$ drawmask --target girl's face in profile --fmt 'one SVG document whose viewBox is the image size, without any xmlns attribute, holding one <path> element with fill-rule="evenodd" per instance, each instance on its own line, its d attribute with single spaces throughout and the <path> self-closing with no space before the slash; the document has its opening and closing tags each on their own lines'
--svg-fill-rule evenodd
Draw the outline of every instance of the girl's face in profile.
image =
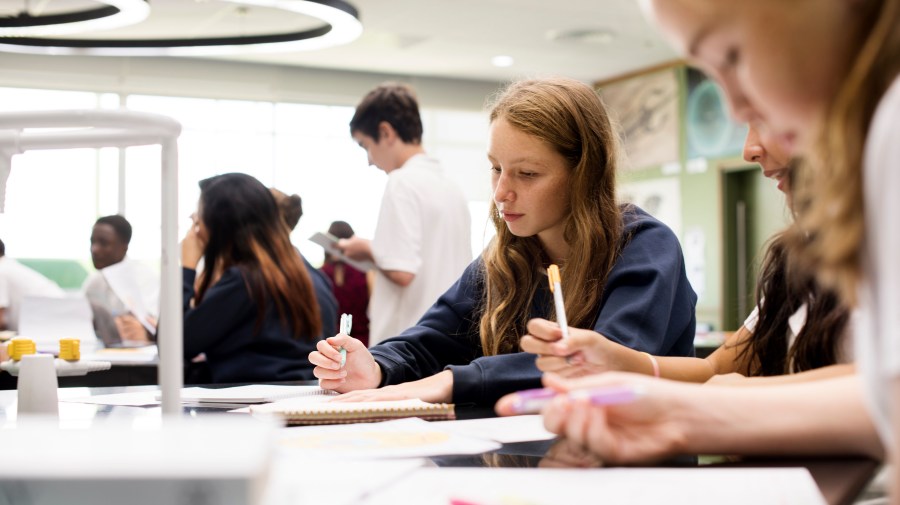
<svg viewBox="0 0 900 505">
<path fill-rule="evenodd" d="M 775 181 L 777 185 L 777 189 L 789 196 L 789 174 L 791 162 L 791 158 L 779 144 L 763 140 L 757 129 L 751 125 L 748 130 L 743 149 L 743 157 L 745 161 L 759 164 L 764 176 Z"/>
<path fill-rule="evenodd" d="M 725 89 L 734 119 L 757 126 L 764 138 L 780 143 L 792 157 L 808 145 L 828 104 L 833 98 L 852 57 L 854 19 L 858 18 L 854 0 L 711 0 L 646 0 L 651 15 L 677 48 Z"/>
<path fill-rule="evenodd" d="M 563 243 L 563 233 L 564 221 L 569 212 L 568 193 L 569 170 L 566 160 L 548 144 L 536 137 L 518 130 L 501 117 L 491 123 L 488 151 L 488 158 L 491 163 L 493 198 L 502 218 L 513 235 L 524 237 L 537 235 L 545 247 Z"/>
<path fill-rule="evenodd" d="M 198 202 L 197 209 L 191 216 L 195 233 L 202 243 L 208 242 L 209 234 L 208 236 L 208 231 L 202 219 L 203 211 L 202 200 Z"/>
</svg>

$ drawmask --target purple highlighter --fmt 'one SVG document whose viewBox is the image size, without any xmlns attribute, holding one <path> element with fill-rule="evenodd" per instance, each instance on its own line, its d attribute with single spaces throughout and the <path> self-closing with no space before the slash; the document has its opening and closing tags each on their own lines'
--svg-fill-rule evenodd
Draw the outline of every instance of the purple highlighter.
<svg viewBox="0 0 900 505">
<path fill-rule="evenodd" d="M 613 386 L 604 388 L 577 390 L 568 393 L 569 399 L 576 399 L 587 398 L 593 406 L 613 405 L 633 402 L 643 394 L 643 389 L 631 386 Z M 515 414 L 532 414 L 539 413 L 546 404 L 560 393 L 550 389 L 543 388 L 520 391 L 516 394 L 516 398 L 511 407 Z"/>
</svg>

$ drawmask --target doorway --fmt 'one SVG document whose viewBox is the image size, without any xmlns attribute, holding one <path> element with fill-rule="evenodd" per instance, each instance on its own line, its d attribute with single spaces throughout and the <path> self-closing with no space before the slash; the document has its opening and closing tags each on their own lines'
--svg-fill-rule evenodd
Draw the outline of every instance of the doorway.
<svg viewBox="0 0 900 505">
<path fill-rule="evenodd" d="M 783 194 L 775 188 L 775 182 L 764 177 L 757 165 L 744 165 L 723 170 L 722 177 L 723 211 L 722 221 L 723 227 L 723 329 L 730 331 L 738 330 L 755 305 L 755 288 L 760 264 L 771 236 L 783 229 L 790 221 Z"/>
</svg>

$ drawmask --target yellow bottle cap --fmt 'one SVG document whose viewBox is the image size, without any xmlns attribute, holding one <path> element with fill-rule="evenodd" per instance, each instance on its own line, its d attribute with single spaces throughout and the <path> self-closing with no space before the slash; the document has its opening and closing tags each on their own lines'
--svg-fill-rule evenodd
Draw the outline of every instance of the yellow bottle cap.
<svg viewBox="0 0 900 505">
<path fill-rule="evenodd" d="M 75 361 L 80 360 L 80 339 L 67 338 L 65 339 L 60 339 L 60 347 L 59 358 L 68 361 Z"/>
<path fill-rule="evenodd" d="M 19 361 L 23 355 L 36 354 L 36 346 L 34 341 L 27 339 L 14 339 L 9 342 L 8 349 L 8 354 L 12 360 Z"/>
</svg>

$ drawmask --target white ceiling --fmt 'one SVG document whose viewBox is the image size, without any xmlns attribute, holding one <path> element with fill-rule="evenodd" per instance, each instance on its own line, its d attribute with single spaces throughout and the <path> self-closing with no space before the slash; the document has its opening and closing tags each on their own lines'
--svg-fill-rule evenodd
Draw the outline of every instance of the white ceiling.
<svg viewBox="0 0 900 505">
<path fill-rule="evenodd" d="M 495 81 L 503 81 L 525 76 L 564 75 L 590 82 L 606 79 L 675 59 L 675 54 L 644 20 L 635 0 L 349 0 L 359 11 L 364 30 L 362 37 L 347 45 L 311 52 L 281 54 L 277 53 L 234 56 L 228 59 L 274 64 L 395 74 Z M 138 25 L 115 31 L 88 34 L 96 38 L 221 36 L 295 30 L 310 27 L 316 23 L 299 15 L 272 9 L 244 6 L 224 0 L 150 0 L 152 11 L 150 18 Z M 27 2 L 33 15 L 80 9 L 98 5 L 93 0 L 1 0 L 0 16 L 16 15 Z M 552 40 L 551 34 L 571 31 L 600 32 L 599 36 L 582 40 Z M 498 55 L 512 56 L 513 66 L 501 69 L 492 65 L 491 58 Z"/>
</svg>

